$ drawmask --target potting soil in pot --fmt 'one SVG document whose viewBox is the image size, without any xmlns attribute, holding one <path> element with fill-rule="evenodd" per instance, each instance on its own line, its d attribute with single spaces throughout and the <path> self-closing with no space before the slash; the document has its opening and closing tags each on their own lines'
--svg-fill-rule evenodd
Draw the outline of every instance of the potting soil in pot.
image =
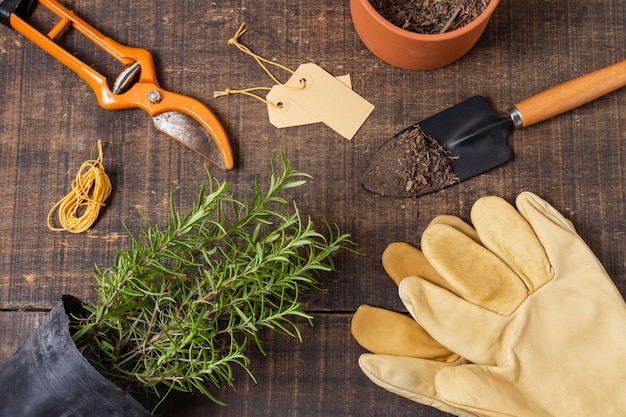
<svg viewBox="0 0 626 417">
<path fill-rule="evenodd" d="M 369 0 L 372 5 L 384 18 L 400 28 L 410 31 L 423 34 L 435 34 L 448 32 L 462 27 L 468 24 L 479 16 L 489 4 L 489 0 Z"/>
</svg>

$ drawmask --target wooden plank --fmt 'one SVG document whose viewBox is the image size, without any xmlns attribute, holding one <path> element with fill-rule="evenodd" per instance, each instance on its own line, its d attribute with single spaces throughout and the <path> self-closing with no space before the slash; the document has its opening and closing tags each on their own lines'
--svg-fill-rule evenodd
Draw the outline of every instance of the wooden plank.
<svg viewBox="0 0 626 417">
<path fill-rule="evenodd" d="M 363 375 L 357 365 L 358 356 L 364 352 L 351 337 L 349 332 L 350 314 L 314 314 L 313 326 L 302 320 L 296 321 L 302 332 L 302 343 L 295 339 L 267 331 L 262 335 L 265 356 L 252 345 L 247 351 L 251 361 L 251 370 L 257 382 L 240 368 L 235 368 L 235 385 L 214 392 L 227 406 L 220 406 L 199 395 L 176 394 L 170 404 L 166 416 L 199 416 L 203 415 L 244 417 L 321 415 L 330 416 L 380 416 L 413 417 L 417 416 L 436 417 L 446 415 L 436 410 L 419 405 L 378 388 Z M 23 342 L 41 321 L 45 313 L 11 312 L 0 312 L 0 329 L 10 338 L 0 338 L 0 367 L 5 364 L 9 357 Z"/>
<path fill-rule="evenodd" d="M 236 372 L 236 381 L 234 387 L 221 390 L 218 395 L 226 403 L 226 407 L 212 404 L 205 399 L 193 398 L 181 395 L 170 412 L 171 416 L 180 415 L 200 416 L 208 414 L 216 416 L 240 416 L 244 417 L 321 415 L 328 416 L 422 416 L 435 417 L 447 415 L 432 408 L 419 405 L 380 389 L 365 377 L 356 364 L 362 350 L 349 335 L 350 314 L 315 314 L 313 328 L 302 322 L 303 340 L 301 344 L 295 340 L 269 332 L 265 334 L 264 345 L 268 356 L 263 356 L 255 350 L 250 349 L 251 367 L 256 383 L 243 372 Z"/>
<path fill-rule="evenodd" d="M 507 105 L 557 83 L 622 59 L 624 35 L 611 26 L 624 14 L 620 2 L 579 4 L 559 3 L 552 8 L 509 5 L 498 10 L 480 43 L 462 60 L 439 71 L 408 72 L 381 63 L 363 47 L 352 28 L 347 5 L 330 1 L 290 3 L 288 11 L 259 2 L 243 8 L 231 1 L 209 6 L 159 4 L 122 4 L 107 15 L 108 6 L 75 1 L 71 6 L 104 32 L 128 44 L 149 48 L 154 53 L 162 86 L 199 98 L 213 108 L 228 130 L 237 155 L 238 169 L 232 172 L 213 172 L 243 188 L 251 184 L 255 176 L 266 177 L 271 151 L 282 148 L 295 166 L 314 175 L 314 180 L 293 194 L 303 210 L 321 224 L 322 217 L 335 222 L 353 235 L 365 257 L 343 254 L 338 257 L 341 272 L 327 280 L 328 287 L 310 301 L 316 308 L 348 310 L 361 301 L 397 306 L 392 284 L 387 283 L 378 258 L 388 243 L 399 240 L 418 244 L 421 231 L 435 214 L 450 213 L 466 217 L 472 202 L 481 195 L 498 194 L 510 199 L 526 188 L 539 193 L 572 218 L 618 282 L 626 280 L 619 242 L 624 233 L 623 174 L 623 145 L 620 112 L 626 98 L 621 91 L 541 125 L 515 132 L 511 139 L 515 160 L 486 174 L 439 193 L 413 201 L 380 198 L 364 191 L 357 182 L 375 150 L 397 130 L 477 93 L 487 95 L 497 110 L 503 111 Z M 9 308 L 35 306 L 48 309 L 64 291 L 85 298 L 93 297 L 92 265 L 109 265 L 116 249 L 129 243 L 122 230 L 122 221 L 135 231 L 140 223 L 139 208 L 153 221 L 164 223 L 170 193 L 182 210 L 189 206 L 205 176 L 201 161 L 190 152 L 153 129 L 149 117 L 141 111 L 102 111 L 89 88 L 73 74 L 15 33 L 6 30 L 2 30 L 0 64 L 4 69 L 0 89 L 7 103 L 1 117 L 3 139 L 0 144 L 1 238 L 0 303 Z M 225 44 L 241 22 L 247 21 L 249 32 L 241 39 L 254 50 L 292 67 L 312 59 L 335 75 L 351 73 L 354 89 L 377 106 L 375 111 L 351 143 L 321 124 L 278 130 L 269 124 L 263 105 L 247 97 L 212 98 L 212 91 L 271 83 L 253 59 Z M 49 209 L 66 191 L 81 162 L 94 156 L 96 139 L 103 139 L 106 165 L 113 182 L 114 192 L 95 227 L 81 236 L 49 232 L 44 223 Z M 598 48 L 595 43 L 614 44 L 613 48 Z M 384 291 L 371 292 L 381 285 Z"/>
<path fill-rule="evenodd" d="M 2 338 L 0 338 L 0 368 L 4 365 L 10 356 L 25 342 L 28 337 L 39 325 L 48 312 L 2 311 L 0 314 L 0 330 L 2 333 Z"/>
<path fill-rule="evenodd" d="M 256 178 L 266 185 L 272 152 L 281 148 L 297 169 L 313 174 L 314 180 L 291 194 L 304 215 L 310 215 L 320 228 L 325 218 L 353 235 L 361 255 L 345 252 L 337 255 L 337 273 L 321 276 L 321 291 L 310 294 L 306 307 L 316 315 L 315 327 L 305 329 L 303 345 L 288 343 L 280 336 L 269 336 L 266 345 L 268 357 L 255 356 L 256 385 L 240 374 L 234 391 L 225 389 L 226 408 L 211 405 L 206 399 L 181 397 L 172 415 L 299 415 L 443 416 L 374 387 L 360 372 L 355 362 L 361 350 L 349 336 L 349 317 L 361 303 L 402 310 L 394 284 L 384 275 L 379 256 L 390 241 L 406 241 L 417 245 L 428 222 L 438 213 L 454 214 L 466 219 L 474 200 L 493 193 L 511 200 L 525 189 L 541 195 L 572 220 L 622 292 L 626 295 L 626 237 L 624 109 L 626 105 L 626 91 L 618 91 L 587 105 L 533 127 L 514 132 L 509 140 L 516 159 L 503 166 L 444 191 L 415 200 L 381 198 L 363 190 L 358 181 L 375 151 L 396 131 L 478 93 L 486 96 L 497 111 L 551 86 L 621 60 L 626 55 L 625 6 L 621 0 L 502 2 L 479 43 L 465 58 L 443 69 L 423 72 L 405 71 L 382 63 L 363 46 L 350 23 L 349 3 L 329 0 L 184 2 L 152 1 L 61 0 L 108 36 L 128 45 L 147 48 L 154 55 L 161 86 L 194 97 L 208 104 L 225 126 L 235 151 L 237 167 L 232 173 L 211 169 L 218 178 L 232 182 L 238 191 L 250 187 Z M 65 292 L 86 300 L 95 296 L 92 266 L 110 266 L 116 250 L 130 244 L 121 222 L 136 232 L 141 221 L 138 208 L 152 221 L 164 225 L 170 196 L 182 211 L 191 205 L 206 174 L 201 159 L 153 129 L 150 117 L 141 110 L 107 111 L 100 109 L 91 90 L 79 78 L 18 34 L 3 27 L 0 31 L 0 209 L 0 363 L 7 359 L 41 318 L 41 311 L 51 308 Z M 334 75 L 350 74 L 354 89 L 377 107 L 353 140 L 347 141 L 320 124 L 278 130 L 269 124 L 263 103 L 244 96 L 213 99 L 213 91 L 272 84 L 255 61 L 226 43 L 243 21 L 249 29 L 241 40 L 254 51 L 295 69 L 302 62 L 315 62 Z M 113 183 L 113 193 L 94 228 L 80 235 L 48 231 L 45 223 L 49 208 L 65 194 L 80 164 L 96 155 L 96 139 L 104 141 L 104 163 Z M 79 37 L 66 39 L 72 50 L 81 50 L 89 44 Z M 115 65 L 96 62 L 111 73 Z M 99 55 L 89 48 L 84 57 L 95 58 Z"/>
</svg>

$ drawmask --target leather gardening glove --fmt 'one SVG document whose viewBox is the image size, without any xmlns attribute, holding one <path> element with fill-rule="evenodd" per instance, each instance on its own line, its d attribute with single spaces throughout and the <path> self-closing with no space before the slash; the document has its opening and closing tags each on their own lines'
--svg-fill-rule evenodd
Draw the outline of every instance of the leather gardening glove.
<svg viewBox="0 0 626 417">
<path fill-rule="evenodd" d="M 481 244 L 445 224 L 429 226 L 422 237 L 422 250 L 433 267 L 450 282 L 465 280 L 485 281 L 485 294 L 503 291 L 513 294 L 523 290 L 528 295 L 520 302 L 515 298 L 497 308 L 489 308 L 470 301 L 419 277 L 406 278 L 399 284 L 400 297 L 417 322 L 435 339 L 470 362 L 438 369 L 434 378 L 435 390 L 442 401 L 450 406 L 487 416 L 626 416 L 626 304 L 604 269 L 577 233 L 572 224 L 546 202 L 532 193 L 522 193 L 516 200 L 517 210 L 499 197 L 484 197 L 473 206 L 471 217 Z M 369 361 L 370 378 L 389 386 L 410 386 L 410 382 L 418 379 L 424 367 L 417 365 L 410 368 L 395 358 Z"/>
<path fill-rule="evenodd" d="M 382 387 L 417 402 L 428 405 L 458 416 L 472 416 L 461 410 L 444 403 L 438 397 L 434 388 L 434 377 L 438 368 L 461 363 L 462 359 L 436 341 L 414 320 L 406 315 L 362 304 L 357 310 L 351 322 L 351 332 L 356 341 L 364 348 L 376 354 L 365 354 L 360 357 L 359 364 L 366 375 L 372 378 L 368 370 L 363 364 L 367 356 L 383 357 L 393 355 L 411 362 L 433 362 L 433 368 L 424 368 L 433 372 L 423 372 L 406 393 L 384 385 Z M 419 250 L 405 243 L 397 242 L 388 246 L 382 255 L 383 265 L 388 275 L 398 284 L 406 276 L 417 275 L 436 281 L 443 280 L 432 268 Z"/>
<path fill-rule="evenodd" d="M 405 315 L 365 305 L 361 305 L 355 314 L 351 326 L 353 336 L 360 345 L 376 355 L 366 354 L 361 356 L 359 363 L 365 374 L 382 387 L 412 400 L 458 416 L 469 416 L 473 415 L 442 401 L 435 391 L 434 378 L 437 372 L 443 368 L 468 362 L 443 346 L 429 335 L 416 321 Z M 490 294 L 489 299 L 483 299 L 482 284 L 474 289 L 475 282 L 464 282 L 450 283 L 434 270 L 421 251 L 405 243 L 397 242 L 389 245 L 382 255 L 382 262 L 386 272 L 398 286 L 405 277 L 418 276 L 460 295 L 471 299 L 480 304 L 494 306 L 501 301 Z M 415 366 L 420 368 L 419 375 L 415 374 L 410 380 L 401 381 L 397 386 L 388 384 L 377 376 L 380 372 L 384 372 L 387 361 L 395 366 L 411 369 Z M 478 237 L 473 228 L 454 216 L 439 216 L 431 222 L 430 227 L 436 224 L 444 224 L 465 234 L 472 240 L 479 241 Z M 373 363 L 374 369 L 369 369 Z"/>
</svg>

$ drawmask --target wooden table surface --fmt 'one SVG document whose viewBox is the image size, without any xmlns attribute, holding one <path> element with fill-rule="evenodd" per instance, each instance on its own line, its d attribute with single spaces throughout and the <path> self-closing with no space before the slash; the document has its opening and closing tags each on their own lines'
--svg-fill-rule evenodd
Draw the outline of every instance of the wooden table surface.
<svg viewBox="0 0 626 417">
<path fill-rule="evenodd" d="M 314 315 L 314 327 L 304 324 L 302 344 L 283 336 L 264 334 L 267 357 L 250 350 L 256 383 L 242 371 L 237 371 L 235 386 L 217 393 L 229 406 L 220 407 L 199 396 L 180 395 L 171 404 L 171 416 L 441 416 L 446 414 L 395 396 L 375 386 L 361 372 L 356 362 L 362 351 L 348 331 L 353 313 L 362 302 L 403 312 L 394 285 L 381 268 L 380 254 L 390 242 L 404 241 L 417 245 L 425 226 L 435 214 L 448 213 L 467 218 L 472 203 L 481 196 L 496 194 L 511 200 L 524 189 L 541 195 L 572 220 L 622 292 L 626 294 L 625 158 L 626 90 L 614 92 L 594 102 L 533 127 L 515 131 L 508 141 L 516 154 L 512 162 L 446 190 L 414 200 L 383 198 L 361 189 L 359 179 L 375 151 L 398 130 L 476 94 L 486 95 L 497 111 L 553 85 L 622 60 L 626 55 L 626 7 L 622 0 L 502 0 L 479 44 L 460 61 L 439 70 L 423 72 L 402 70 L 381 62 L 364 47 L 353 29 L 347 0 L 235 0 L 197 1 L 63 0 L 64 4 L 102 32 L 124 44 L 146 48 L 154 55 L 159 81 L 164 88 L 195 97 L 208 105 L 223 123 L 235 150 L 236 170 L 211 172 L 242 190 L 268 177 L 271 152 L 281 148 L 297 169 L 310 173 L 314 179 L 293 193 L 302 211 L 321 226 L 324 217 L 352 235 L 362 256 L 344 252 L 337 257 L 337 272 L 322 277 L 321 289 L 306 300 L 306 310 Z M 165 222 L 170 194 L 182 211 L 191 205 L 205 176 L 202 158 L 155 130 L 149 116 L 141 110 L 108 111 L 100 108 L 91 89 L 72 72 L 16 32 L 1 27 L 0 38 L 0 365 L 13 353 L 63 293 L 87 300 L 95 295 L 92 265 L 109 265 L 118 249 L 129 243 L 121 223 L 136 231 L 141 221 L 139 209 L 156 224 Z M 377 107 L 351 142 L 321 124 L 279 129 L 269 124 L 265 105 L 244 95 L 213 99 L 213 91 L 273 84 L 253 60 L 226 43 L 243 21 L 249 28 L 242 41 L 255 52 L 293 68 L 313 61 L 335 76 L 350 74 L 354 90 Z M 81 163 L 96 156 L 96 139 L 103 140 L 105 165 L 114 190 L 96 224 L 82 235 L 49 231 L 45 219 L 52 205 L 65 194 Z M 79 37 L 73 45 L 79 50 L 89 44 Z"/>
</svg>

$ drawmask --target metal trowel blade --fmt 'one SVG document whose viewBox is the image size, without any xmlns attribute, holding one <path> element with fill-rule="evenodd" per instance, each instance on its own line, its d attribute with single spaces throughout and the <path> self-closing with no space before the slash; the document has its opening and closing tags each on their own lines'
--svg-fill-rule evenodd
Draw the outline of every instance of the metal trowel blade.
<svg viewBox="0 0 626 417">
<path fill-rule="evenodd" d="M 452 170 L 458 182 L 462 181 L 482 173 L 502 164 L 511 158 L 511 151 L 506 143 L 509 132 L 514 128 L 510 116 L 501 116 L 492 111 L 485 98 L 481 96 L 474 96 L 462 102 L 398 132 L 379 149 L 372 159 L 362 178 L 361 183 L 366 190 L 386 196 L 395 197 L 416 197 L 438 191 L 453 184 L 431 188 L 415 193 L 409 193 L 403 185 L 406 181 L 402 158 L 399 156 L 394 158 L 393 152 L 398 152 L 396 143 L 402 140 L 402 135 L 411 130 L 418 128 L 427 136 L 436 141 L 446 152 L 449 158 Z"/>
</svg>

